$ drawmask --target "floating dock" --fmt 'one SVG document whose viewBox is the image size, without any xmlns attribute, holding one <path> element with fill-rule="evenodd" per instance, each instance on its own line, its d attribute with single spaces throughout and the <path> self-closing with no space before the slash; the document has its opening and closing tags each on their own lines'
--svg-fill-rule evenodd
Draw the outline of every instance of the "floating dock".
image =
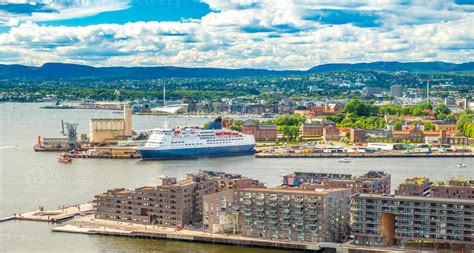
<svg viewBox="0 0 474 253">
<path fill-rule="evenodd" d="M 14 214 L 13 216 L 2 218 L 1 217 L 0 222 L 4 222 L 12 220 L 25 220 L 43 222 L 60 222 L 69 219 L 76 217 L 74 216 L 91 214 L 93 211 L 93 207 L 92 203 L 86 203 L 84 204 L 75 205 L 67 206 L 54 210 L 47 211 L 45 210 L 42 211 L 40 210 L 33 211 L 31 212 Z"/>
<path fill-rule="evenodd" d="M 268 153 L 262 152 L 255 155 L 256 158 L 350 158 L 413 158 L 470 158 L 474 157 L 474 153 L 471 152 L 467 153 L 429 153 L 431 154 L 423 153 L 391 153 L 387 152 L 381 153 Z"/>
</svg>

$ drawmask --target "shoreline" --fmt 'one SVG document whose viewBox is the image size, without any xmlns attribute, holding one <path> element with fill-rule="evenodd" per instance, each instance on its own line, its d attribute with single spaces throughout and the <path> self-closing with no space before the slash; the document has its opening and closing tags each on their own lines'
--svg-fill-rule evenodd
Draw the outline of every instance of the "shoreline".
<svg viewBox="0 0 474 253">
<path fill-rule="evenodd" d="M 396 153 L 258 153 L 254 156 L 257 158 L 474 158 L 474 153 L 444 153 L 418 154 Z"/>
<path fill-rule="evenodd" d="M 351 250 L 359 250 L 365 252 L 420 252 L 414 249 L 381 248 L 354 246 L 350 241 L 343 243 L 330 243 L 320 242 L 320 243 L 289 241 L 277 241 L 227 234 L 215 234 L 209 233 L 199 230 L 187 229 L 177 230 L 173 228 L 161 227 L 150 225 L 128 223 L 98 219 L 94 219 L 92 216 L 88 216 L 75 219 L 64 223 L 51 229 L 52 232 L 75 233 L 80 234 L 137 238 L 178 241 L 198 243 L 215 244 L 227 245 L 245 247 L 266 248 L 298 251 L 317 252 L 327 250 L 341 252 L 348 252 Z"/>
</svg>

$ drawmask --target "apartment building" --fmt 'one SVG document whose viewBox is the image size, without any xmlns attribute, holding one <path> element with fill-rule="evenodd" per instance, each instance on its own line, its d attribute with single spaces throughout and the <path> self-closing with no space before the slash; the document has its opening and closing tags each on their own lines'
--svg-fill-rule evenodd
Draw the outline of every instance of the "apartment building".
<svg viewBox="0 0 474 253">
<path fill-rule="evenodd" d="M 474 201 L 474 180 L 456 179 L 450 179 L 447 183 L 443 182 L 439 182 L 434 184 L 430 186 L 430 192 L 431 190 L 430 196 L 437 197 L 449 198 L 453 198 L 470 199 Z"/>
<path fill-rule="evenodd" d="M 230 233 L 235 234 L 241 231 L 238 223 L 239 217 L 239 212 L 238 205 L 235 205 L 234 196 L 234 190 L 226 190 L 219 192 L 215 193 L 204 196 L 203 201 L 204 205 L 203 214 L 203 227 L 204 231 L 211 233 Z"/>
<path fill-rule="evenodd" d="M 355 244 L 363 246 L 404 246 L 408 243 L 421 243 L 428 242 L 434 247 L 440 247 L 444 244 L 463 252 L 474 247 L 474 201 L 467 199 L 441 198 L 417 196 L 374 195 L 369 194 L 358 194 L 353 198 L 352 215 L 352 232 Z"/>
<path fill-rule="evenodd" d="M 447 182 L 439 182 L 433 183 L 427 178 L 422 178 L 416 177 L 414 178 L 409 178 L 399 185 L 398 189 L 394 191 L 396 195 L 411 196 L 426 196 L 444 198 L 474 199 L 474 180 L 459 179 L 455 178 L 451 179 Z"/>
<path fill-rule="evenodd" d="M 348 189 L 319 189 L 313 190 L 291 189 L 255 189 L 246 189 L 226 191 L 206 196 L 204 202 L 204 229 L 210 232 L 223 231 L 240 231 L 242 236 L 275 240 L 286 240 L 316 242 L 340 242 L 347 238 L 349 234 L 350 197 L 352 192 Z"/>
<path fill-rule="evenodd" d="M 137 188 L 133 190 L 122 188 L 114 189 L 95 196 L 95 206 L 96 204 L 95 218 L 145 224 L 149 224 L 170 227 L 183 227 L 200 223 L 202 220 L 202 199 L 204 195 L 216 192 L 216 180 L 203 173 L 196 173 L 194 174 L 188 174 L 186 180 L 176 181 L 176 178 L 168 177 L 162 179 L 162 184 L 154 187 L 148 186 Z"/>
<path fill-rule="evenodd" d="M 315 183 L 320 184 L 323 180 L 334 179 L 351 179 L 353 175 L 349 174 L 326 173 L 306 172 L 294 172 L 294 173 L 283 176 L 283 186 L 293 187 L 297 187 L 301 184 L 306 183 Z"/>
<path fill-rule="evenodd" d="M 239 174 L 232 174 L 221 172 L 203 170 L 202 172 L 212 178 L 216 179 L 216 192 L 233 189 L 256 188 L 265 188 L 265 184 L 258 180 L 250 178 L 244 177 Z"/>
<path fill-rule="evenodd" d="M 398 189 L 395 190 L 395 195 L 410 196 L 426 196 L 430 195 L 430 187 L 432 184 L 429 180 L 428 178 L 419 177 L 415 177 L 413 178 L 409 178 L 400 184 L 399 183 Z"/>
<path fill-rule="evenodd" d="M 382 171 L 371 171 L 361 176 L 353 176 L 349 174 L 312 173 L 298 172 L 283 177 L 283 186 L 298 187 L 307 189 L 326 188 L 350 188 L 353 194 L 360 193 L 370 193 L 389 194 L 391 190 L 391 175 L 387 174 Z"/>
</svg>

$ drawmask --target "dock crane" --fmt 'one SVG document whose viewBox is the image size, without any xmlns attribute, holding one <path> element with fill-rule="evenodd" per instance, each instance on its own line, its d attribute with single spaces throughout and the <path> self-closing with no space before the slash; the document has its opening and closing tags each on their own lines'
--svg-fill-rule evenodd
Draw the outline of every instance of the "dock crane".
<svg viewBox="0 0 474 253">
<path fill-rule="evenodd" d="M 77 131 L 78 123 L 74 123 L 64 122 L 62 119 L 61 122 L 62 128 L 61 133 L 63 136 L 67 136 L 68 147 L 70 150 L 74 149 L 78 147 L 77 140 Z M 66 125 L 66 129 L 65 127 Z"/>
</svg>

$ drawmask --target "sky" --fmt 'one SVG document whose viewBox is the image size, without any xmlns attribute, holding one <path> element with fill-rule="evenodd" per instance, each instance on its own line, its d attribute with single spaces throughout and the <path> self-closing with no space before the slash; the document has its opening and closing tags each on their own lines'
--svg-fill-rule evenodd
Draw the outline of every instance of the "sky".
<svg viewBox="0 0 474 253">
<path fill-rule="evenodd" d="M 307 69 L 313 66 L 328 63 L 348 63 L 382 61 L 442 61 L 458 63 L 474 61 L 474 0 L 348 0 L 344 1 L 326 0 L 0 0 L 0 64 L 21 64 L 38 66 L 48 62 L 59 62 L 103 66 L 167 66 L 232 68 Z"/>
</svg>

